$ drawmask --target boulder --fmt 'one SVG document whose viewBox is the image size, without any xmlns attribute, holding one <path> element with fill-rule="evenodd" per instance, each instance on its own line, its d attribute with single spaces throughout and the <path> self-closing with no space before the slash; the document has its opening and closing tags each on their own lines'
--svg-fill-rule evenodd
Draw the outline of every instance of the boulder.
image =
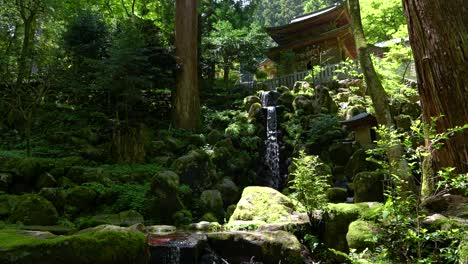
<svg viewBox="0 0 468 264">
<path fill-rule="evenodd" d="M 369 202 L 376 201 L 380 202 L 384 200 L 383 189 L 383 175 L 378 172 L 361 172 L 354 176 L 353 180 L 354 198 L 354 202 Z"/>
<path fill-rule="evenodd" d="M 39 190 L 43 188 L 55 187 L 57 184 L 57 182 L 54 176 L 51 174 L 47 172 L 46 172 L 42 174 L 41 174 L 38 179 L 36 183 L 36 189 Z"/>
<path fill-rule="evenodd" d="M 337 104 L 333 101 L 332 97 L 330 96 L 329 89 L 323 86 L 319 85 L 315 87 L 314 101 L 315 113 L 325 112 L 331 114 L 335 114 L 338 112 L 338 108 Z"/>
<path fill-rule="evenodd" d="M 393 119 L 395 119 L 396 127 L 404 131 L 410 131 L 412 123 L 412 119 L 411 116 L 402 114 L 397 116 Z"/>
<path fill-rule="evenodd" d="M 177 211 L 182 210 L 184 206 L 178 194 L 179 181 L 179 177 L 174 171 L 162 171 L 155 174 L 151 180 L 151 185 L 150 190 L 147 195 L 148 202 L 147 203 L 147 210 L 150 218 L 158 223 L 170 224 L 174 222 L 172 218 Z"/>
<path fill-rule="evenodd" d="M 339 142 L 335 142 L 327 149 L 330 154 L 331 161 L 335 164 L 340 165 L 346 165 L 350 158 L 353 153 L 353 148 L 352 144 L 347 144 Z"/>
<path fill-rule="evenodd" d="M 16 204 L 20 201 L 20 197 L 22 196 L 12 195 L 0 195 L 0 219 L 7 218 L 12 214 L 13 210 L 16 206 Z"/>
<path fill-rule="evenodd" d="M 293 107 L 294 95 L 290 92 L 284 92 L 286 93 L 282 93 L 280 97 L 279 97 L 277 102 L 279 106 L 280 105 L 284 105 L 287 108 L 291 110 Z"/>
<path fill-rule="evenodd" d="M 259 103 L 261 105 L 262 102 L 258 96 L 248 96 L 244 98 L 243 103 L 244 108 L 247 112 L 250 109 L 253 104 Z"/>
<path fill-rule="evenodd" d="M 61 188 L 42 188 L 39 193 L 39 195 L 43 197 L 49 201 L 52 202 L 55 207 L 59 212 L 63 212 L 64 207 L 66 202 L 65 203 L 66 197 L 66 192 Z"/>
<path fill-rule="evenodd" d="M 18 198 L 19 200 L 13 208 L 12 212 L 8 220 L 14 223 L 20 222 L 26 225 L 53 225 L 57 223 L 58 218 L 58 214 L 56 209 L 53 204 L 41 196 L 34 194 L 26 194 Z"/>
<path fill-rule="evenodd" d="M 308 96 L 304 95 L 300 95 L 296 97 L 295 98 L 292 104 L 294 111 L 297 112 L 301 110 L 302 111 L 306 114 L 313 114 L 315 110 L 314 103 L 314 101 Z"/>
<path fill-rule="evenodd" d="M 355 249 L 359 252 L 361 252 L 367 248 L 371 250 L 375 248 L 377 242 L 378 228 L 376 224 L 372 222 L 368 221 L 360 220 L 356 220 L 349 225 L 348 231 L 346 235 L 346 240 L 348 244 L 349 248 Z"/>
<path fill-rule="evenodd" d="M 214 129 L 210 131 L 210 132 L 207 136 L 207 141 L 210 145 L 214 145 L 224 137 L 223 133 L 219 132 L 221 131 Z"/>
<path fill-rule="evenodd" d="M 13 174 L 11 173 L 0 173 L 0 192 L 8 192 L 10 184 L 12 183 L 13 179 Z"/>
<path fill-rule="evenodd" d="M 92 189 L 88 187 L 84 186 L 77 186 L 67 190 L 66 195 L 65 202 L 67 206 L 71 206 L 76 208 L 76 213 L 93 211 L 96 203 L 97 193 Z"/>
<path fill-rule="evenodd" d="M 220 191 L 223 200 L 223 204 L 227 205 L 229 204 L 233 204 L 237 202 L 238 202 L 239 196 L 239 189 L 235 183 L 228 177 L 224 177 L 216 186 L 215 188 Z"/>
<path fill-rule="evenodd" d="M 328 201 L 331 203 L 342 203 L 346 201 L 347 197 L 347 190 L 343 188 L 334 187 L 328 189 L 326 194 L 327 196 Z"/>
<path fill-rule="evenodd" d="M 244 189 L 240 200 L 237 205 L 235 210 L 229 221 L 241 220 L 245 221 L 254 220 L 260 220 L 268 223 L 283 222 L 287 222 L 291 220 L 292 214 L 296 208 L 291 199 L 282 194 L 274 189 L 267 187 L 250 186 Z"/>
<path fill-rule="evenodd" d="M 216 190 L 207 190 L 203 191 L 200 197 L 200 203 L 202 211 L 206 213 L 212 213 L 215 215 L 215 219 L 222 220 L 224 216 L 223 201 L 220 191 Z M 205 219 L 203 220 L 207 220 L 209 219 Z M 210 220 L 214 220 L 214 219 L 210 219 Z"/>
<path fill-rule="evenodd" d="M 266 232 L 245 232 L 240 231 L 236 232 L 216 232 L 207 234 L 210 247 L 214 249 L 223 259 L 230 263 L 251 263 L 251 259 L 261 263 L 270 264 L 284 263 L 293 264 L 303 263 L 301 256 L 301 245 L 295 236 L 290 233 L 284 231 Z"/>
<path fill-rule="evenodd" d="M 192 145 L 199 147 L 201 147 L 205 145 L 206 143 L 206 139 L 204 135 L 202 134 L 192 134 L 187 137 L 187 142 Z"/>
<path fill-rule="evenodd" d="M 305 92 L 309 90 L 310 90 L 310 84 L 308 82 L 302 81 L 298 81 L 294 84 L 293 89 L 294 93 Z"/>
<path fill-rule="evenodd" d="M 262 110 L 262 105 L 259 103 L 255 103 L 251 105 L 248 111 L 248 116 L 250 120 L 255 120 L 256 118 Z"/>
<path fill-rule="evenodd" d="M 357 173 L 368 170 L 371 170 L 375 165 L 371 164 L 370 162 L 366 160 L 366 154 L 364 149 L 357 149 L 351 156 L 346 164 L 344 170 L 350 180 L 352 180 Z"/>
<path fill-rule="evenodd" d="M 217 222 L 216 222 L 200 221 L 202 222 L 194 223 L 190 224 L 189 227 L 188 227 L 190 231 L 210 232 L 217 232 L 222 230 L 222 226 Z"/>
<path fill-rule="evenodd" d="M 99 222 L 107 224 L 115 225 L 120 226 L 130 226 L 144 222 L 144 219 L 142 215 L 136 211 L 132 210 L 127 210 L 129 211 L 125 211 L 115 214 L 108 214 L 98 215 L 91 217 L 91 221 L 98 223 Z"/>
<path fill-rule="evenodd" d="M 329 208 L 328 212 L 323 215 L 319 220 L 315 219 L 321 227 L 319 231 L 319 237 L 327 247 L 335 249 L 344 252 L 348 252 L 349 248 L 347 243 L 346 236 L 348 229 L 350 223 L 358 219 L 362 215 L 371 210 L 383 205 L 379 203 L 358 203 L 354 204 L 340 203 L 338 204 L 329 204 L 328 208 Z"/>
<path fill-rule="evenodd" d="M 209 157 L 204 151 L 197 149 L 191 151 L 175 160 L 172 167 L 177 174 L 180 178 L 180 182 L 188 185 L 195 191 L 200 191 L 205 190 L 207 186 L 211 186 L 213 179 L 216 175 L 215 173 Z"/>
<path fill-rule="evenodd" d="M 10 230 L 0 230 L 0 248 L 2 248 L 2 254 L 0 254 L 0 263 L 6 263 L 27 264 L 31 263 L 40 264 L 57 264 L 68 263 L 72 264 L 85 263 L 120 264 L 132 263 L 141 264 L 146 263 L 145 255 L 146 249 L 146 238 L 142 233 L 134 231 L 130 229 L 111 228 L 108 226 L 87 230 L 78 234 L 70 236 L 56 236 L 44 235 L 41 233 L 24 233 L 24 231 Z"/>
</svg>

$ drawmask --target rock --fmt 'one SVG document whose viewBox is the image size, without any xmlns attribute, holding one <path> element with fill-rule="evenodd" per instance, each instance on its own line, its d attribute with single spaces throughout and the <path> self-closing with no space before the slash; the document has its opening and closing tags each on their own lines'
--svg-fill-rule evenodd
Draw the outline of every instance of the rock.
<svg viewBox="0 0 468 264">
<path fill-rule="evenodd" d="M 357 252 L 361 252 L 367 248 L 371 250 L 375 248 L 377 240 L 378 231 L 378 227 L 375 223 L 368 221 L 359 220 L 352 222 L 349 226 L 348 231 L 346 235 L 346 240 L 348 244 L 349 248 L 357 249 Z"/>
<path fill-rule="evenodd" d="M 147 226 L 145 230 L 146 230 L 147 233 L 154 234 L 166 235 L 167 234 L 173 233 L 177 231 L 177 229 L 175 226 L 165 225 L 154 225 L 152 226 Z"/>
<path fill-rule="evenodd" d="M 294 100 L 292 105 L 295 112 L 302 111 L 306 114 L 313 114 L 315 109 L 313 100 L 308 96 L 304 95 L 298 95 Z"/>
<path fill-rule="evenodd" d="M 378 172 L 361 172 L 354 176 L 353 182 L 354 194 L 354 202 L 367 202 L 376 201 L 380 202 L 384 200 L 383 191 L 383 175 Z"/>
<path fill-rule="evenodd" d="M 221 222 L 213 213 L 209 212 L 207 213 L 205 213 L 200 219 L 200 221 L 211 222 Z"/>
<path fill-rule="evenodd" d="M 237 205 L 235 210 L 229 221 L 241 220 L 245 221 L 256 220 L 264 221 L 268 223 L 283 222 L 291 221 L 291 216 L 295 209 L 293 202 L 287 197 L 274 189 L 267 187 L 250 186 L 244 189 L 240 200 Z"/>
<path fill-rule="evenodd" d="M 0 230 L 0 248 L 2 248 L 2 254 L 0 254 L 0 263 L 31 264 L 29 263 L 43 264 L 84 263 L 117 264 L 125 264 L 130 263 L 141 264 L 146 263 L 146 239 L 144 234 L 128 229 L 99 228 L 101 229 L 93 229 L 71 236 L 60 236 L 47 238 L 41 237 L 38 238 L 15 230 Z"/>
<path fill-rule="evenodd" d="M 109 176 L 110 175 L 101 168 L 87 168 L 79 166 L 74 166 L 69 169 L 69 170 L 66 176 L 68 178 L 74 182 L 74 183 L 81 184 L 88 182 L 93 182 L 102 183 L 106 181 L 106 180 Z"/>
<path fill-rule="evenodd" d="M 76 233 L 77 230 L 73 228 L 62 226 L 57 225 L 49 226 L 42 226 L 35 225 L 31 226 L 22 226 L 21 229 L 24 230 L 30 231 L 45 232 L 50 233 L 54 235 L 70 235 Z"/>
<path fill-rule="evenodd" d="M 344 169 L 348 176 L 350 180 L 352 180 L 356 174 L 363 171 L 370 170 L 373 168 L 372 164 L 366 160 L 366 154 L 364 150 L 362 149 L 358 149 L 352 154 L 347 163 Z"/>
<path fill-rule="evenodd" d="M 354 204 L 341 203 L 337 204 L 328 204 L 329 211 L 320 219 L 314 219 L 314 221 L 319 221 L 321 226 L 319 233 L 320 238 L 326 246 L 343 252 L 347 252 L 349 248 L 347 243 L 346 236 L 349 224 L 357 219 L 371 209 L 375 209 L 383 205 L 379 203 L 358 203 Z"/>
<path fill-rule="evenodd" d="M 259 262 L 267 264 L 287 263 L 290 264 L 303 263 L 301 256 L 301 245 L 295 236 L 287 232 L 282 231 L 268 232 L 222 232 L 208 233 L 208 243 L 220 256 L 230 263 L 251 263 L 252 259 Z"/>
<path fill-rule="evenodd" d="M 177 226 L 183 226 L 188 225 L 193 222 L 192 217 L 192 213 L 188 210 L 184 209 L 174 213 L 172 216 L 173 223 Z"/>
<path fill-rule="evenodd" d="M 448 219 L 448 218 L 443 215 L 439 214 L 434 214 L 429 216 L 428 216 L 424 218 L 423 223 L 425 224 L 432 225 L 437 223 L 435 222 L 444 221 Z"/>
<path fill-rule="evenodd" d="M 61 188 L 42 188 L 39 193 L 39 195 L 43 197 L 49 201 L 52 202 L 55 207 L 59 212 L 63 212 L 63 210 L 65 206 L 66 195 L 65 191 Z"/>
<path fill-rule="evenodd" d="M 306 91 L 310 90 L 310 84 L 307 82 L 303 81 L 299 81 L 295 83 L 293 87 L 293 91 L 296 93 L 302 92 L 306 92 Z"/>
<path fill-rule="evenodd" d="M 345 118 L 345 119 L 349 119 L 359 114 L 366 112 L 366 110 L 364 106 L 358 105 L 354 105 L 352 106 L 351 106 L 346 109 Z"/>
<path fill-rule="evenodd" d="M 175 160 L 172 166 L 175 172 L 179 175 L 181 183 L 189 185 L 194 191 L 201 191 L 205 189 L 212 184 L 213 179 L 216 176 L 208 155 L 204 151 L 196 149 L 198 150 L 192 150 L 185 155 Z"/>
<path fill-rule="evenodd" d="M 13 209 L 9 219 L 12 223 L 20 222 L 26 225 L 53 225 L 57 223 L 58 218 L 58 214 L 56 209 L 53 204 L 41 196 L 34 194 L 26 194 L 18 198 L 19 200 Z"/>
<path fill-rule="evenodd" d="M 96 223 L 107 224 L 122 226 L 130 226 L 144 222 L 144 219 L 142 215 L 136 211 L 132 210 L 127 210 L 129 211 L 124 211 L 117 214 L 108 214 L 98 215 L 91 217 L 91 221 Z"/>
<path fill-rule="evenodd" d="M 50 160 L 35 158 L 26 158 L 19 161 L 17 165 L 17 175 L 18 180 L 24 183 L 29 184 L 33 186 L 39 176 L 43 173 L 51 169 L 54 166 Z"/>
<path fill-rule="evenodd" d="M 255 120 L 256 118 L 262 110 L 262 105 L 259 103 L 255 103 L 251 105 L 248 111 L 248 116 L 250 120 Z"/>
<path fill-rule="evenodd" d="M 189 230 L 191 231 L 210 232 L 217 232 L 222 230 L 222 226 L 217 222 L 215 222 L 201 221 L 201 222 L 189 224 Z"/>
<path fill-rule="evenodd" d="M 329 89 L 323 86 L 319 85 L 315 87 L 314 101 L 315 113 L 319 113 L 324 111 L 322 109 L 326 109 L 326 113 L 335 114 L 338 112 L 338 108 L 337 104 L 333 101 L 332 97 L 330 96 Z"/>
<path fill-rule="evenodd" d="M 335 187 L 333 188 L 329 188 L 326 193 L 328 201 L 331 203 L 342 203 L 346 201 L 347 195 L 347 190 L 343 188 L 339 188 Z"/>
<path fill-rule="evenodd" d="M 165 138 L 164 142 L 165 142 L 168 148 L 171 152 L 178 153 L 183 151 L 187 146 L 187 144 L 188 142 L 183 141 L 179 139 L 170 136 L 166 138 Z"/>
<path fill-rule="evenodd" d="M 277 100 L 278 105 L 283 105 L 287 108 L 291 110 L 292 108 L 293 110 L 293 102 L 295 98 L 294 97 L 291 92 L 284 92 L 286 93 L 282 93 L 280 97 L 278 98 L 278 102 Z"/>
<path fill-rule="evenodd" d="M 232 204 L 228 206 L 225 212 L 225 219 L 229 220 L 234 212 L 236 208 L 236 204 Z"/>
<path fill-rule="evenodd" d="M 97 193 L 92 189 L 88 187 L 84 186 L 77 186 L 70 189 L 66 192 L 66 196 L 65 201 L 66 205 L 71 206 L 77 208 L 78 212 L 88 212 L 94 209 L 97 197 Z"/>
<path fill-rule="evenodd" d="M 202 134 L 192 134 L 187 137 L 187 142 L 192 145 L 199 147 L 201 147 L 205 145 L 206 143 L 206 139 L 204 135 Z"/>
<path fill-rule="evenodd" d="M 216 190 L 206 190 L 204 191 L 203 191 L 200 197 L 200 203 L 202 211 L 206 213 L 212 213 L 217 217 L 214 219 L 220 219 L 222 220 L 224 216 L 223 201 L 220 191 Z"/>
<path fill-rule="evenodd" d="M 350 92 L 348 91 L 344 92 L 341 92 L 337 93 L 335 97 L 338 102 L 347 102 L 350 96 Z"/>
<path fill-rule="evenodd" d="M 204 250 L 206 246 L 207 239 L 205 235 L 193 233 L 192 234 L 178 233 L 172 233 L 174 234 L 162 235 L 148 235 L 149 253 L 150 257 L 148 263 L 156 264 L 177 263 L 199 263 Z"/>
<path fill-rule="evenodd" d="M 168 224 L 173 223 L 172 217 L 177 211 L 182 210 L 184 206 L 178 195 L 179 177 L 174 171 L 163 171 L 155 174 L 151 180 L 151 185 L 150 190 L 147 194 L 148 204 L 147 211 L 151 218 L 158 223 Z"/>
<path fill-rule="evenodd" d="M 261 105 L 262 102 L 258 96 L 249 96 L 244 98 L 243 103 L 244 108 L 247 112 L 250 109 L 253 104 L 259 103 Z"/>
<path fill-rule="evenodd" d="M 228 177 L 224 177 L 221 182 L 217 184 L 215 188 L 220 191 L 223 200 L 223 204 L 234 204 L 238 202 L 239 196 L 239 189 L 235 183 L 229 178 Z"/>
<path fill-rule="evenodd" d="M 40 240 L 44 239 L 48 239 L 56 237 L 57 236 L 47 231 L 36 231 L 22 230 L 17 232 L 18 234 L 32 237 Z"/>
<path fill-rule="evenodd" d="M 10 184 L 12 183 L 13 179 L 13 174 L 9 173 L 0 173 L 0 192 L 8 192 Z"/>
<path fill-rule="evenodd" d="M 398 128 L 404 131 L 410 131 L 412 123 L 412 118 L 410 117 L 412 116 L 400 114 L 402 115 L 399 115 L 394 118 L 396 123 L 397 128 Z"/>
<path fill-rule="evenodd" d="M 224 229 L 230 231 L 254 231 L 258 230 L 263 226 L 267 224 L 266 222 L 259 220 L 255 220 L 245 221 L 237 220 L 235 221 L 231 221 L 225 225 L 224 224 Z M 268 230 L 263 230 L 266 231 L 270 231 Z"/>
<path fill-rule="evenodd" d="M 210 132 L 207 136 L 207 141 L 209 144 L 214 146 L 216 143 L 222 139 L 223 139 L 224 135 L 218 130 L 214 129 L 210 131 Z"/>
<path fill-rule="evenodd" d="M 288 87 L 284 86 L 279 86 L 281 87 L 277 87 L 276 90 L 278 92 L 281 94 L 285 93 L 290 92 L 290 89 Z"/>
<path fill-rule="evenodd" d="M 38 179 L 36 183 L 36 189 L 39 190 L 43 188 L 47 188 L 54 187 L 57 185 L 57 182 L 54 176 L 51 174 L 47 172 L 41 174 Z"/>
<path fill-rule="evenodd" d="M 420 104 L 416 103 L 405 103 L 402 107 L 402 113 L 409 116 L 413 119 L 417 119 L 421 114 L 421 108 Z"/>
<path fill-rule="evenodd" d="M 13 195 L 0 195 L 0 219 L 7 218 L 12 214 L 13 210 L 16 206 L 19 201 L 21 196 Z"/>
<path fill-rule="evenodd" d="M 339 142 L 335 142 L 327 149 L 330 154 L 331 161 L 335 164 L 340 165 L 346 165 L 350 158 L 353 153 L 353 148 L 352 144 L 347 144 Z"/>
</svg>

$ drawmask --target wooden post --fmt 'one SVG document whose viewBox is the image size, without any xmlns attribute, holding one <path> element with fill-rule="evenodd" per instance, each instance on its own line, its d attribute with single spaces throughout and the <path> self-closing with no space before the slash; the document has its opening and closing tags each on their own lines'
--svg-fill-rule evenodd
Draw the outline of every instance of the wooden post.
<svg viewBox="0 0 468 264">
<path fill-rule="evenodd" d="M 200 104 L 198 82 L 198 29 L 197 0 L 176 0 L 175 36 L 175 44 L 177 61 L 180 67 L 176 75 L 176 92 L 174 102 L 173 122 L 176 127 L 181 128 L 194 130 L 200 125 Z"/>
</svg>

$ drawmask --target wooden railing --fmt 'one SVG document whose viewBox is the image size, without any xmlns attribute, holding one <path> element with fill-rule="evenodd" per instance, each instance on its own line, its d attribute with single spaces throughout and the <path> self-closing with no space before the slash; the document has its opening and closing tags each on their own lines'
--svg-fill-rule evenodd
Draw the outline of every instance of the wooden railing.
<svg viewBox="0 0 468 264">
<path fill-rule="evenodd" d="M 262 82 L 255 82 L 257 81 L 239 83 L 239 84 L 250 88 L 255 88 L 260 87 L 271 89 L 282 86 L 291 87 L 298 81 L 303 81 L 305 78 L 312 71 L 302 71 L 286 75 L 280 76 L 276 78 L 266 80 Z M 341 63 L 337 64 L 327 65 L 322 68 L 318 76 L 317 75 L 314 79 L 315 84 L 332 81 L 335 75 L 339 80 L 344 79 L 349 77 L 349 73 L 336 70 L 343 68 Z M 359 71 L 358 65 L 356 63 L 353 70 Z"/>
</svg>

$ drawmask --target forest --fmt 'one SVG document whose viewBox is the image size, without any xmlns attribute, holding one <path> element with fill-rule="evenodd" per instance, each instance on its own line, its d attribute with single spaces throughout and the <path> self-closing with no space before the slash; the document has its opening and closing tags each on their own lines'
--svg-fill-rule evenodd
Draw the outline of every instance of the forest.
<svg viewBox="0 0 468 264">
<path fill-rule="evenodd" d="M 468 79 L 468 0 L 43 0 L 0 0 L 0 264 L 184 264 L 453 263 L 468 264 Z"/>
</svg>

